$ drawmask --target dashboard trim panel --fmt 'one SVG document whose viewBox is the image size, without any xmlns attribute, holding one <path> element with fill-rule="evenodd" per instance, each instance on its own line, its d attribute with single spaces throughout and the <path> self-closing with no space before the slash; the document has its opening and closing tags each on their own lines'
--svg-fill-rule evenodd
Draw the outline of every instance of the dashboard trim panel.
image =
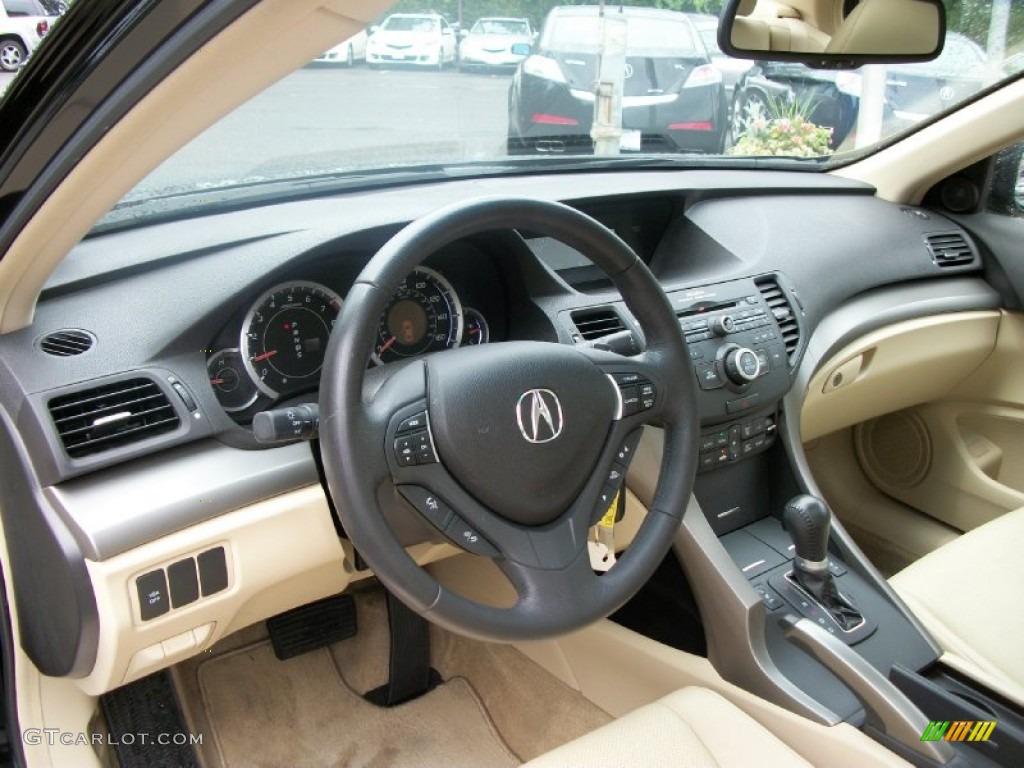
<svg viewBox="0 0 1024 768">
<path fill-rule="evenodd" d="M 248 451 L 231 448 L 207 439 L 136 462 L 43 489 L 44 496 L 58 513 L 87 559 L 104 560 L 185 528 L 271 497 L 305 486 L 319 484 L 318 472 L 309 444 L 299 443 L 261 451 Z M 111 505 L 111 499 L 118 499 L 117 507 Z"/>
</svg>

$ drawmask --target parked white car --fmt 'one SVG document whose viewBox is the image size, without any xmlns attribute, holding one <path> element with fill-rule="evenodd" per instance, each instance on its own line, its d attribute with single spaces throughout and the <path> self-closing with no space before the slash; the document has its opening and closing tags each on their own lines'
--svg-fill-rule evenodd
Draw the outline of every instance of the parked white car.
<svg viewBox="0 0 1024 768">
<path fill-rule="evenodd" d="M 371 27 L 371 34 L 367 43 L 366 60 L 371 67 L 386 64 L 409 64 L 440 69 L 456 61 L 456 36 L 453 28 L 441 15 L 433 14 L 396 13 L 387 17 L 379 27 Z"/>
<path fill-rule="evenodd" d="M 49 31 L 50 21 L 44 14 L 30 15 L 29 11 L 38 6 L 27 6 L 7 0 L 0 4 L 0 71 L 9 72 L 17 71 L 40 43 L 42 38 Z M 44 10 L 40 6 L 37 10 Z"/>
<path fill-rule="evenodd" d="M 535 36 L 528 20 L 524 18 L 504 18 L 488 17 L 479 19 L 468 32 L 462 32 L 463 37 L 459 50 L 459 65 L 462 70 L 474 68 L 513 69 L 526 57 L 525 53 L 512 53 L 512 46 L 518 44 L 532 45 Z"/>
<path fill-rule="evenodd" d="M 367 36 L 366 31 L 362 29 L 359 33 L 341 42 L 319 56 L 314 61 L 320 64 L 337 64 L 352 67 L 357 62 L 366 60 Z"/>
</svg>

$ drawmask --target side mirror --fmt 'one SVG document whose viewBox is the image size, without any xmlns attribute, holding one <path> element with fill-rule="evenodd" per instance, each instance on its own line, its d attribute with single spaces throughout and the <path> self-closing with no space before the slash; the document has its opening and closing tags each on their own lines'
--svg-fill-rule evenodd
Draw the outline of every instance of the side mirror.
<svg viewBox="0 0 1024 768">
<path fill-rule="evenodd" d="M 369 34 L 375 34 L 380 29 L 379 25 L 372 25 L 369 29 Z"/>
<path fill-rule="evenodd" d="M 464 38 L 468 36 L 469 32 L 468 30 L 464 29 L 460 29 L 459 34 L 460 37 Z"/>
<path fill-rule="evenodd" d="M 510 47 L 510 51 L 513 55 L 520 56 L 527 56 L 531 54 L 532 46 L 526 43 L 515 43 Z"/>
<path fill-rule="evenodd" d="M 728 0 L 722 15 L 718 32 L 719 46 L 724 53 L 737 58 L 794 61 L 820 68 L 836 69 L 853 68 L 869 63 L 896 63 L 929 61 L 941 54 L 946 34 L 945 9 L 941 0 L 862 0 L 844 16 L 845 0 L 825 0 L 814 4 L 798 3 L 791 0 Z"/>
</svg>

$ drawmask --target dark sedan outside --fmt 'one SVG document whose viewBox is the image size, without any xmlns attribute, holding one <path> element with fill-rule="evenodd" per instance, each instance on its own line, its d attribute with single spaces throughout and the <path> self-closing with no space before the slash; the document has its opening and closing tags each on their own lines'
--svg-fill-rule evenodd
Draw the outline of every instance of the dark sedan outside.
<svg viewBox="0 0 1024 768">
<path fill-rule="evenodd" d="M 726 132 L 726 105 L 721 74 L 711 63 L 692 22 L 680 12 L 627 6 L 606 10 L 607 14 L 625 17 L 626 33 L 622 100 L 622 151 L 721 153 Z M 590 133 L 594 117 L 594 84 L 598 79 L 600 48 L 594 41 L 601 40 L 598 6 L 563 6 L 552 9 L 544 23 L 537 49 L 520 64 L 510 85 L 508 148 L 510 155 L 533 152 L 560 153 L 591 153 L 593 145 Z"/>
</svg>

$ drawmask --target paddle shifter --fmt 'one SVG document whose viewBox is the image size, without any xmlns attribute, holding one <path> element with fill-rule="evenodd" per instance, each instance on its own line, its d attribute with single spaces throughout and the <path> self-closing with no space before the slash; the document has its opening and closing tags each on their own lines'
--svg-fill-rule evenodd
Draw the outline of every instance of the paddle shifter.
<svg viewBox="0 0 1024 768">
<path fill-rule="evenodd" d="M 783 512 L 783 522 L 795 545 L 794 567 L 792 578 L 798 586 L 834 617 L 839 626 L 848 631 L 863 623 L 863 617 L 848 597 L 839 591 L 829 570 L 827 551 L 830 531 L 831 513 L 824 501 L 811 495 L 799 495 L 788 501 Z"/>
</svg>

